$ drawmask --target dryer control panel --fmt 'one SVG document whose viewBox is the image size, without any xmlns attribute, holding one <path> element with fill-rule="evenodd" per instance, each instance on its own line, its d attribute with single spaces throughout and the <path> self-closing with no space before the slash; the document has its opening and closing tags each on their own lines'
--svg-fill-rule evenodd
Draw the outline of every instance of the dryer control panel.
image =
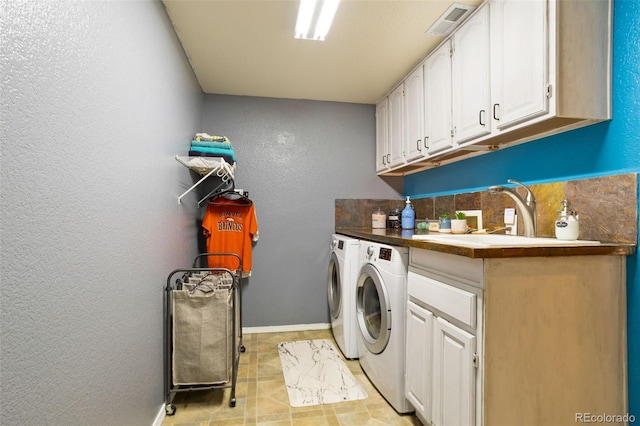
<svg viewBox="0 0 640 426">
<path fill-rule="evenodd" d="M 372 245 L 367 247 L 366 252 L 366 258 L 373 261 L 378 260 L 382 260 L 390 262 L 392 261 L 393 249 L 389 247 L 380 247 L 376 247 Z M 377 248 L 377 252 L 376 249 Z"/>
<path fill-rule="evenodd" d="M 387 247 L 380 247 L 379 255 L 378 258 L 383 260 L 390 261 L 391 261 L 392 251 L 392 249 Z"/>
</svg>

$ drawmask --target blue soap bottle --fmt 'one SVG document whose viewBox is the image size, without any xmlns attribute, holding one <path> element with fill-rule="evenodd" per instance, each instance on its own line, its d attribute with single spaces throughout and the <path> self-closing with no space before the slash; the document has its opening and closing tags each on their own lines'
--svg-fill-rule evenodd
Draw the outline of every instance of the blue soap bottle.
<svg viewBox="0 0 640 426">
<path fill-rule="evenodd" d="M 415 225 L 415 212 L 411 203 L 409 195 L 407 198 L 406 205 L 401 214 L 401 225 L 402 229 L 414 229 Z"/>
</svg>

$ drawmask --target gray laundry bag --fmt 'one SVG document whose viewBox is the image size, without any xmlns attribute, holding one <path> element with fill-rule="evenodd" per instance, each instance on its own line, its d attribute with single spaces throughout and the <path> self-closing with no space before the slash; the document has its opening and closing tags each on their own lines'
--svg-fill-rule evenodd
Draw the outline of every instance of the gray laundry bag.
<svg viewBox="0 0 640 426">
<path fill-rule="evenodd" d="M 189 290 L 176 290 L 172 291 L 173 301 L 173 355 L 172 359 L 173 383 L 177 385 L 218 384 L 230 381 L 230 376 L 232 356 L 231 352 L 233 339 L 232 320 L 232 293 L 230 289 L 221 289 L 202 291 L 193 288 Z"/>
</svg>

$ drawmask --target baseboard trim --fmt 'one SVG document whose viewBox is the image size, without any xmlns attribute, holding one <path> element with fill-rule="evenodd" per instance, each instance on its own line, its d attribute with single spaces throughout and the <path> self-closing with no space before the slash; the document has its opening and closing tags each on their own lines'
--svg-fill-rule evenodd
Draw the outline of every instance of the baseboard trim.
<svg viewBox="0 0 640 426">
<path fill-rule="evenodd" d="M 264 333 L 281 332 L 302 331 L 311 330 L 322 330 L 331 328 L 331 324 L 327 323 L 319 323 L 315 324 L 303 324 L 291 325 L 273 326 L 251 327 L 243 327 L 242 330 L 243 334 Z"/>
<path fill-rule="evenodd" d="M 162 404 L 158 413 L 152 424 L 152 426 L 162 426 L 162 424 L 166 416 L 165 404 Z"/>
</svg>

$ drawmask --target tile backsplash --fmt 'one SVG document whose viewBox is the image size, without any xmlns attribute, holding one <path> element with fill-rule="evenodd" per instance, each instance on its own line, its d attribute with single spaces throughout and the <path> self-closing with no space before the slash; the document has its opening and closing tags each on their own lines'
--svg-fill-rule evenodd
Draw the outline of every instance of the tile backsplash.
<svg viewBox="0 0 640 426">
<path fill-rule="evenodd" d="M 561 200 L 569 199 L 571 208 L 579 213 L 580 229 L 580 239 L 633 244 L 637 244 L 638 225 L 637 198 L 637 173 L 616 175 L 533 185 L 528 185 L 536 199 L 537 236 L 542 237 L 555 237 L 554 225 L 557 213 L 562 209 Z M 490 194 L 485 191 L 433 197 L 412 199 L 417 219 L 434 219 L 445 213 L 451 215 L 458 210 L 482 210 L 483 227 L 489 230 L 503 226 L 504 208 L 516 208 L 514 200 L 503 194 Z M 378 208 L 386 213 L 395 208 L 404 208 L 404 200 L 356 199 L 336 199 L 335 204 L 335 228 L 371 228 L 371 214 Z M 519 216 L 518 233 L 522 235 L 523 225 Z M 518 192 L 523 196 L 524 190 L 519 187 Z"/>
</svg>

